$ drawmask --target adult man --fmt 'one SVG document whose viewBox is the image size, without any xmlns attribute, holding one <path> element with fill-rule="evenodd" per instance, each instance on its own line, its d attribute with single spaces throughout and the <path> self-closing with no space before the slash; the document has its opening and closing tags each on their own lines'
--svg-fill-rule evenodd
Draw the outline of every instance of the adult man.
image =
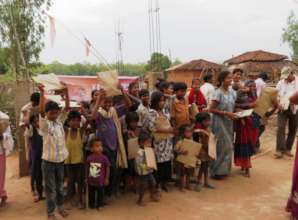
<svg viewBox="0 0 298 220">
<path fill-rule="evenodd" d="M 212 83 L 213 81 L 213 75 L 210 73 L 208 73 L 208 74 L 204 76 L 203 81 L 204 79 L 204 83 L 200 88 L 200 90 L 203 94 L 207 102 L 208 105 L 211 101 L 213 93 L 215 90 L 215 89 Z"/>
<path fill-rule="evenodd" d="M 268 80 L 268 76 L 265 72 L 261 72 L 263 73 L 260 73 L 257 79 L 255 80 L 257 92 L 257 96 L 259 97 L 263 88 L 266 86 L 266 81 Z"/>
<path fill-rule="evenodd" d="M 290 104 L 289 99 L 294 93 L 298 91 L 298 78 L 294 75 L 294 71 L 288 67 L 283 67 L 281 75 L 281 79 L 277 85 L 278 92 L 279 98 L 279 109 L 277 126 L 278 126 L 277 132 L 276 151 L 276 155 L 275 153 L 276 158 L 281 158 L 285 155 L 290 157 L 294 156 L 291 154 L 292 146 L 296 135 L 297 127 L 298 113 L 297 115 L 298 106 L 294 104 Z M 286 138 L 286 126 L 288 123 L 288 133 Z"/>
</svg>

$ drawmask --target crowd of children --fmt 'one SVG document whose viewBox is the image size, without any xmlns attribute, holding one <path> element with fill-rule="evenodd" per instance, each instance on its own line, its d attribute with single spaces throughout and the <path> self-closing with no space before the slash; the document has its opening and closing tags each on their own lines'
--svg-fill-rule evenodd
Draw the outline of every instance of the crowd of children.
<svg viewBox="0 0 298 220">
<path fill-rule="evenodd" d="M 32 114 L 27 124 L 26 135 L 30 141 L 30 161 L 32 190 L 36 192 L 34 199 L 35 203 L 46 198 L 47 212 L 49 219 L 55 219 L 55 207 L 63 218 L 68 215 L 67 209 L 71 207 L 101 209 L 110 202 L 109 198 L 125 192 L 133 192 L 138 194 L 137 204 L 141 206 L 146 205 L 144 197 L 146 185 L 149 186 L 151 201 L 156 202 L 160 201 L 162 191 L 169 192 L 169 183 L 174 183 L 182 192 L 186 189 L 199 191 L 204 187 L 208 189 L 215 189 L 209 182 L 209 171 L 212 178 L 221 179 L 229 175 L 231 169 L 232 151 L 235 150 L 235 165 L 240 166 L 246 176 L 250 175 L 249 171 L 251 164 L 250 157 L 254 154 L 258 136 L 258 128 L 254 123 L 254 116 L 238 119 L 234 112 L 238 109 L 246 109 L 254 107 L 256 99 L 256 87 L 254 81 L 248 81 L 242 85 L 233 83 L 233 75 L 226 70 L 218 75 L 219 86 L 208 90 L 208 98 L 200 89 L 202 81 L 194 78 L 192 87 L 187 95 L 187 86 L 184 82 L 172 83 L 161 80 L 156 84 L 156 91 L 149 91 L 145 89 L 138 90 L 138 83 L 132 83 L 127 93 L 119 86 L 123 98 L 107 96 L 107 91 L 101 90 L 92 91 L 91 103 L 83 102 L 80 108 L 70 108 L 67 88 L 56 92 L 64 96 L 65 106 L 62 110 L 58 103 L 46 100 L 44 86 L 40 85 L 39 114 Z M 191 165 L 177 158 L 187 157 L 190 153 L 184 143 L 189 143 L 202 147 L 193 158 L 195 162 Z M 156 167 L 148 166 L 147 148 L 152 148 L 155 153 Z M 216 145 L 216 157 L 210 156 L 209 141 L 212 136 L 211 131 L 215 135 Z M 207 75 L 204 79 L 211 87 L 212 75 Z"/>
</svg>

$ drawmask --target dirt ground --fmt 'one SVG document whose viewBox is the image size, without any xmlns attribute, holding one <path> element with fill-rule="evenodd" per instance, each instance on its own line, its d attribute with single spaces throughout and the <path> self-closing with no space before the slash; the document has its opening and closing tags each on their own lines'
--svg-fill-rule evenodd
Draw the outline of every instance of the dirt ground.
<svg viewBox="0 0 298 220">
<path fill-rule="evenodd" d="M 253 166 L 251 178 L 246 178 L 240 175 L 238 169 L 234 168 L 232 174 L 228 179 L 217 182 L 212 181 L 212 184 L 216 186 L 215 190 L 204 190 L 200 192 L 190 192 L 181 193 L 176 188 L 172 188 L 170 193 L 163 193 L 160 203 L 148 203 L 146 207 L 141 208 L 135 205 L 136 196 L 132 194 L 123 196 L 115 201 L 101 212 L 91 210 L 83 211 L 74 209 L 70 211 L 70 216 L 67 218 L 73 220 L 86 219 L 91 220 L 95 219 L 108 220 L 179 220 L 183 219 L 192 220 L 204 219 L 208 220 L 219 219 L 248 220 L 259 219 L 278 220 L 289 219 L 289 215 L 284 210 L 291 185 L 293 159 L 285 159 L 277 160 L 273 158 L 275 142 L 275 128 L 270 125 L 262 139 L 262 153 L 256 156 L 253 160 Z M 7 162 L 8 169 L 6 186 L 9 196 L 9 204 L 4 208 L 0 209 L 0 220 L 37 220 L 46 219 L 45 212 L 45 203 L 34 204 L 30 191 L 29 182 L 29 178 L 18 178 L 17 173 L 17 156 L 10 156 Z"/>
</svg>

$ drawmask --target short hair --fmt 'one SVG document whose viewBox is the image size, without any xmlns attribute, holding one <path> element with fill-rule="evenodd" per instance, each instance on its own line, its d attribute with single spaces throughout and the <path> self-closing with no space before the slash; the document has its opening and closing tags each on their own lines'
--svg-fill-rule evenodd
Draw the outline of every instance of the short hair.
<svg viewBox="0 0 298 220">
<path fill-rule="evenodd" d="M 146 141 L 151 139 L 151 136 L 149 132 L 147 131 L 142 130 L 140 134 L 139 135 L 138 139 L 138 143 L 141 144 L 145 142 Z"/>
<path fill-rule="evenodd" d="M 242 74 L 245 72 L 243 70 L 239 68 L 235 68 L 233 71 L 233 75 L 237 73 L 238 72 L 240 72 Z"/>
<path fill-rule="evenodd" d="M 164 97 L 164 94 L 163 93 L 159 91 L 154 91 L 156 92 L 153 92 L 151 96 L 151 100 L 150 107 L 155 110 L 157 110 L 159 105 L 159 103 L 162 97 Z"/>
<path fill-rule="evenodd" d="M 141 89 L 139 92 L 139 97 L 148 96 L 149 96 L 149 91 L 146 89 Z"/>
<path fill-rule="evenodd" d="M 164 81 L 160 83 L 158 88 L 161 92 L 165 92 L 163 91 L 167 89 L 170 87 L 170 83 L 166 81 Z"/>
<path fill-rule="evenodd" d="M 200 124 L 207 120 L 211 120 L 211 117 L 209 113 L 207 112 L 201 112 L 197 114 L 196 117 L 196 122 Z"/>
<path fill-rule="evenodd" d="M 81 104 L 82 107 L 86 109 L 89 109 L 90 108 L 90 104 L 86 101 L 82 101 Z"/>
<path fill-rule="evenodd" d="M 45 106 L 45 111 L 46 113 L 52 110 L 60 110 L 59 104 L 56 102 L 50 100 L 50 101 L 47 102 Z"/>
<path fill-rule="evenodd" d="M 75 110 L 71 110 L 68 114 L 68 121 L 75 119 L 81 119 L 81 113 L 79 111 Z"/>
<path fill-rule="evenodd" d="M 139 120 L 139 114 L 138 116 L 137 112 L 133 111 L 134 112 L 128 112 L 125 116 L 125 121 L 128 128 L 130 126 L 128 125 L 132 122 L 138 122 Z"/>
<path fill-rule="evenodd" d="M 177 82 L 179 83 L 175 83 L 173 87 L 174 92 L 176 92 L 180 90 L 185 90 L 186 91 L 187 90 L 187 86 L 186 83 L 182 82 Z"/>
<path fill-rule="evenodd" d="M 130 91 L 134 86 L 138 84 L 138 82 L 136 81 L 134 81 L 130 83 L 128 87 L 128 91 Z"/>
<path fill-rule="evenodd" d="M 191 128 L 190 129 L 193 127 L 189 124 L 184 124 L 180 126 L 179 129 L 179 136 L 182 137 L 183 137 L 185 132 L 187 128 Z"/>
<path fill-rule="evenodd" d="M 269 78 L 266 72 L 261 72 L 258 77 L 264 80 L 265 81 L 267 81 Z"/>
<path fill-rule="evenodd" d="M 209 74 L 211 73 L 208 74 L 203 77 L 204 82 L 208 82 L 213 78 L 213 74 Z"/>
<path fill-rule="evenodd" d="M 96 142 L 98 142 L 102 143 L 102 141 L 96 138 L 92 138 L 94 139 L 91 139 L 90 143 L 89 147 L 90 145 L 90 149 L 92 149 L 92 148 Z"/>
<path fill-rule="evenodd" d="M 35 93 L 32 94 L 30 98 L 30 101 L 34 103 L 39 103 L 40 101 L 40 93 L 35 92 Z"/>
</svg>

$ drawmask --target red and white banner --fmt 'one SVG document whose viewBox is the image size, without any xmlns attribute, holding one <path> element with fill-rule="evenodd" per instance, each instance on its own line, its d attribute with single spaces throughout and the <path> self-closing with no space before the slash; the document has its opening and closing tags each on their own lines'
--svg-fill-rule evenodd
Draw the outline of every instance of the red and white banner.
<svg viewBox="0 0 298 220">
<path fill-rule="evenodd" d="M 91 98 L 91 92 L 95 89 L 100 89 L 100 84 L 99 86 L 97 76 L 75 76 L 57 75 L 60 81 L 66 83 L 69 91 L 70 98 L 71 100 L 80 102 L 81 101 L 89 101 Z M 125 90 L 127 90 L 130 83 L 135 81 L 139 79 L 139 77 L 135 76 L 119 76 L 119 81 Z"/>
</svg>

